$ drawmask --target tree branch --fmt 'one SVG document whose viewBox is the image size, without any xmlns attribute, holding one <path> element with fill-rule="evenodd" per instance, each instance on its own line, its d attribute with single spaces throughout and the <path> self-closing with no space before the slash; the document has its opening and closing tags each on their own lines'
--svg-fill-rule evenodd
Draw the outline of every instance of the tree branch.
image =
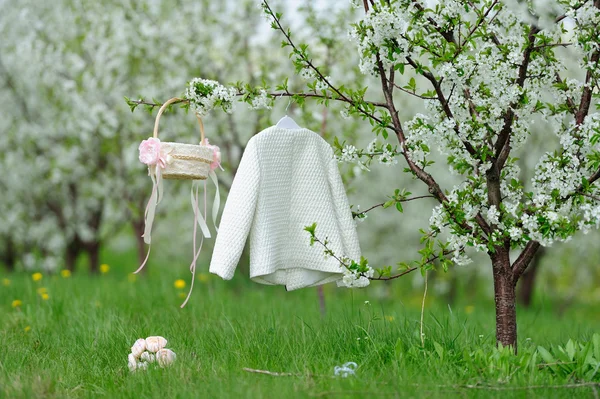
<svg viewBox="0 0 600 399">
<path fill-rule="evenodd" d="M 549 44 L 545 44 L 533 47 L 533 50 L 537 50 L 536 51 L 544 48 L 557 47 L 566 47 L 571 46 L 574 44 L 572 43 L 553 43 Z"/>
<path fill-rule="evenodd" d="M 373 277 L 369 278 L 369 280 L 382 281 L 387 281 L 396 279 L 412 272 L 418 269 L 418 267 L 412 267 L 398 274 L 388 277 L 378 276 L 380 277 Z"/>
<path fill-rule="evenodd" d="M 582 193 L 583 196 L 587 197 L 596 201 L 600 202 L 600 197 L 588 194 Z"/>
<path fill-rule="evenodd" d="M 571 98 L 567 96 L 567 104 L 570 110 L 573 115 L 576 115 L 578 111 L 578 109 Z M 558 72 L 556 72 L 556 82 L 562 85 L 564 83 L 560 76 Z"/>
<path fill-rule="evenodd" d="M 435 100 L 438 98 L 436 97 L 430 97 L 419 95 L 408 90 L 395 84 L 396 83 L 392 83 L 393 87 L 398 89 L 404 92 L 420 99 L 429 100 Z"/>
<path fill-rule="evenodd" d="M 287 42 L 292 48 L 297 55 L 301 57 L 302 61 L 317 74 L 318 78 L 323 82 L 336 94 L 337 94 L 340 100 L 351 104 L 355 106 L 359 112 L 372 119 L 378 122 L 380 125 L 385 126 L 383 122 L 374 115 L 365 110 L 343 94 L 340 90 L 333 86 L 325 76 L 314 65 L 296 46 L 288 33 L 283 27 L 278 17 L 273 11 L 266 0 L 262 0 L 265 6 L 276 25 L 279 31 L 281 31 Z"/>
<path fill-rule="evenodd" d="M 581 125 L 588 114 L 592 101 L 592 96 L 593 86 L 589 83 L 592 78 L 592 73 L 591 69 L 587 71 L 585 83 L 578 111 L 575 117 L 576 123 L 577 125 Z M 592 55 L 590 62 L 594 64 L 597 64 L 600 58 L 600 51 L 596 50 Z"/>
<path fill-rule="evenodd" d="M 441 79 L 439 82 L 432 73 L 424 70 L 420 73 L 431 82 L 437 95 L 437 98 L 441 105 L 448 119 L 454 120 L 453 114 L 449 106 L 449 104 L 441 88 Z M 472 156 L 476 155 L 476 151 L 470 143 L 464 140 L 461 140 L 464 146 L 468 153 Z M 415 71 L 419 69 L 417 63 L 410 57 L 406 57 L 408 62 L 415 70 Z M 459 132 L 459 128 L 455 121 L 454 129 L 458 136 Z"/>
<path fill-rule="evenodd" d="M 412 161 L 408 155 L 405 135 L 394 104 L 392 93 L 388 88 L 389 87 L 382 64 L 377 55 L 377 64 L 381 81 L 382 88 L 395 129 L 397 137 L 403 149 L 402 153 L 412 172 L 429 187 L 429 192 L 441 203 L 446 207 L 448 202 L 447 198 L 439 185 L 431 175 L 423 170 Z M 476 217 L 478 225 L 482 228 L 485 233 L 489 235 L 491 231 L 490 227 L 479 213 Z M 456 222 L 463 228 L 470 231 L 474 230 L 465 222 L 461 223 Z M 423 71 L 424 76 L 429 77 L 436 81 L 434 76 L 429 72 Z M 415 67 L 416 63 L 407 57 L 408 62 Z M 486 240 L 485 237 L 479 237 L 483 240 Z"/>
<path fill-rule="evenodd" d="M 529 265 L 535 254 L 540 247 L 540 242 L 533 240 L 527 243 L 526 246 L 518 257 L 514 262 L 512 266 L 513 278 L 514 283 L 516 283 Z"/>
<path fill-rule="evenodd" d="M 312 93 L 292 93 L 287 91 L 285 92 L 275 92 L 267 93 L 267 95 L 272 97 L 276 99 L 280 97 L 291 97 L 314 98 L 324 99 L 338 101 L 355 105 L 355 103 L 351 100 L 346 97 L 333 97 L 320 94 Z M 150 102 L 143 100 L 129 100 L 129 104 L 144 105 L 150 106 L 151 108 L 163 106 L 159 103 Z M 387 109 L 387 104 L 379 102 L 363 101 L 367 104 L 373 105 L 373 106 Z M 183 103 L 189 103 L 189 100 L 185 99 L 181 99 L 172 103 L 173 105 Z M 240 97 L 246 93 L 239 92 L 235 94 Z M 373 116 L 372 117 L 376 120 L 380 122 L 380 120 Z"/>
<path fill-rule="evenodd" d="M 505 114 L 503 127 L 498 136 L 498 138 L 495 144 L 495 163 L 499 171 L 502 170 L 510 152 L 510 135 L 512 131 L 512 124 L 515 116 L 513 108 L 517 105 L 513 102 L 509 107 Z M 535 41 L 536 35 L 540 30 L 535 26 L 531 26 L 528 38 L 528 44 L 523 53 L 523 60 L 519 69 L 516 83 L 522 88 L 527 76 L 527 72 L 532 52 L 534 48 L 533 45 Z"/>
<path fill-rule="evenodd" d="M 379 207 L 381 207 L 386 203 L 384 202 L 372 206 L 369 208 L 361 212 L 353 212 L 353 217 L 357 217 L 359 215 L 365 214 L 370 211 Z M 427 198 L 436 198 L 432 195 L 422 195 L 424 196 L 419 196 L 408 198 L 398 201 L 396 202 L 407 202 L 420 199 Z"/>
</svg>

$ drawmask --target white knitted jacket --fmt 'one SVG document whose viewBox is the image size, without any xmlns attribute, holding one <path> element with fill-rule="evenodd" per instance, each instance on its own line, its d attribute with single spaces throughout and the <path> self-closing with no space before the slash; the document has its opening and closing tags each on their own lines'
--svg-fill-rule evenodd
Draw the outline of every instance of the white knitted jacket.
<svg viewBox="0 0 600 399">
<path fill-rule="evenodd" d="M 223 212 L 210 266 L 210 272 L 218 275 L 227 280 L 232 278 L 241 255 L 248 235 L 250 235 L 250 277 L 253 281 L 265 284 L 285 285 L 288 291 L 338 280 L 342 277 L 343 269 L 333 257 L 325 258 L 322 247 L 318 245 L 310 246 L 308 233 L 303 230 L 305 226 L 317 223 L 316 234 L 322 239 L 327 238 L 335 254 L 359 260 L 361 254 L 355 225 L 332 149 L 329 144 L 317 134 L 307 129 L 286 129 L 271 127 L 254 136 L 248 143 L 236 174 Z"/>
</svg>

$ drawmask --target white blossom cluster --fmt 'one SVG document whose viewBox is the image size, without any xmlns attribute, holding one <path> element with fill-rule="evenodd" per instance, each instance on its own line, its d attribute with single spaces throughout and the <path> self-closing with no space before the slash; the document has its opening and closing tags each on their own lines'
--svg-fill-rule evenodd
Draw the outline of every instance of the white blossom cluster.
<svg viewBox="0 0 600 399">
<path fill-rule="evenodd" d="M 349 288 L 362 288 L 368 286 L 370 283 L 370 279 L 374 274 L 374 269 L 367 265 L 367 272 L 359 272 L 355 270 L 351 270 L 345 267 L 344 273 L 342 279 L 338 282 L 338 286 L 343 286 Z"/>
<path fill-rule="evenodd" d="M 597 229 L 599 225 L 600 203 L 587 196 L 582 198 L 579 194 L 583 192 L 592 197 L 598 197 L 600 190 L 592 186 L 586 189 L 582 183 L 596 171 L 597 165 L 591 160 L 600 154 L 600 114 L 595 113 L 587 116 L 581 125 L 577 126 L 572 122 L 563 130 L 558 131 L 562 151 L 544 154 L 536 166 L 536 175 L 532 178 L 533 190 L 533 196 L 527 205 L 537 212 L 535 216 L 526 213 L 522 216 L 524 231 L 531 237 L 539 241 L 544 245 L 550 245 L 556 239 L 564 241 L 569 240 L 575 231 L 580 230 L 586 233 L 593 227 Z"/>
<path fill-rule="evenodd" d="M 185 98 L 189 100 L 191 109 L 200 116 L 206 116 L 212 109 L 219 107 L 227 113 L 232 113 L 235 99 L 237 93 L 235 88 L 228 88 L 222 85 L 217 81 L 199 78 L 193 78 L 189 83 L 185 93 Z"/>
<path fill-rule="evenodd" d="M 395 65 L 404 59 L 404 53 L 408 48 L 408 43 L 404 36 L 409 26 L 409 18 L 405 8 L 399 6 L 379 5 L 381 6 L 371 8 L 364 18 L 351 29 L 349 33 L 350 39 L 355 42 L 358 47 L 360 58 L 359 68 L 363 74 L 376 76 L 380 73 L 377 69 L 377 58 L 382 61 L 384 68 L 388 68 Z"/>
<path fill-rule="evenodd" d="M 152 336 L 145 339 L 141 338 L 135 341 L 134 345 L 131 348 L 131 352 L 128 356 L 128 366 L 131 372 L 134 372 L 140 370 L 147 370 L 150 364 L 156 363 L 161 367 L 166 367 L 171 365 L 176 359 L 176 355 L 172 350 L 165 348 L 167 341 L 164 337 L 158 336 Z"/>
<path fill-rule="evenodd" d="M 273 99 L 270 97 L 265 89 L 261 89 L 258 95 L 253 97 L 250 105 L 250 109 L 272 109 L 273 103 Z"/>
<path fill-rule="evenodd" d="M 358 152 L 357 148 L 353 145 L 346 145 L 342 150 L 341 156 L 338 157 L 338 161 L 341 162 L 347 162 L 352 163 L 357 161 L 359 157 L 358 156 Z"/>
<path fill-rule="evenodd" d="M 298 75 L 304 80 L 313 82 L 315 87 L 315 91 L 320 92 L 329 89 L 328 82 L 333 85 L 333 80 L 331 76 L 326 76 L 323 78 L 316 73 L 315 70 L 307 66 L 299 71 Z"/>
<path fill-rule="evenodd" d="M 353 145 L 348 144 L 343 147 L 340 155 L 336 155 L 336 159 L 341 163 L 356 163 L 361 170 L 369 171 L 368 165 L 370 165 L 372 160 L 376 159 L 379 164 L 390 166 L 396 165 L 398 163 L 397 156 L 399 155 L 395 147 L 390 144 L 380 143 L 375 138 L 364 150 L 358 149 Z M 368 158 L 367 161 L 362 161 L 361 158 Z"/>
</svg>

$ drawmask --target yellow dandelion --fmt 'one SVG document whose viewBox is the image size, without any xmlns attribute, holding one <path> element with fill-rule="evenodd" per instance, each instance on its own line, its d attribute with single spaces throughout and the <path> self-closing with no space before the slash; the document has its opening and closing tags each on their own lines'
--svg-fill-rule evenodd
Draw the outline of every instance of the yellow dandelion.
<svg viewBox="0 0 600 399">
<path fill-rule="evenodd" d="M 187 296 L 185 292 L 179 292 L 178 295 L 179 298 L 185 298 Z"/>
<path fill-rule="evenodd" d="M 71 277 L 71 271 L 67 269 L 62 269 L 60 273 L 63 278 L 67 278 Z"/>
<path fill-rule="evenodd" d="M 473 305 L 469 305 L 465 307 L 465 312 L 468 314 L 474 313 L 473 312 L 475 308 Z"/>
<path fill-rule="evenodd" d="M 42 292 L 41 297 L 43 300 L 47 300 L 49 299 L 49 295 L 47 293 L 43 293 Z"/>
<path fill-rule="evenodd" d="M 128 275 L 128 281 L 132 283 L 136 282 L 137 280 L 137 274 L 131 273 L 129 274 Z"/>
<path fill-rule="evenodd" d="M 43 287 L 41 287 L 37 289 L 37 293 L 40 295 L 46 294 L 47 292 L 47 288 Z"/>
<path fill-rule="evenodd" d="M 100 272 L 103 274 L 105 274 L 109 272 L 110 270 L 110 266 L 107 264 L 101 264 L 100 267 Z"/>
<path fill-rule="evenodd" d="M 24 329 L 24 330 L 26 333 L 30 331 L 31 329 L 31 327 L 30 326 L 26 326 Z"/>
<path fill-rule="evenodd" d="M 33 282 L 34 281 L 36 282 L 42 280 L 43 276 L 42 274 L 43 273 L 37 272 L 32 275 Z"/>
<path fill-rule="evenodd" d="M 3 278 L 2 281 L 3 286 L 9 286 L 11 283 L 11 281 L 7 278 Z"/>
<path fill-rule="evenodd" d="M 209 281 L 209 277 L 210 277 L 208 273 L 199 273 L 198 278 L 198 280 L 202 283 L 207 283 Z"/>
<path fill-rule="evenodd" d="M 186 282 L 182 279 L 177 279 L 174 283 L 175 288 L 180 289 L 181 289 L 185 288 L 186 284 Z"/>
<path fill-rule="evenodd" d="M 18 299 L 12 301 L 12 307 L 15 308 L 22 306 L 22 301 Z"/>
<path fill-rule="evenodd" d="M 388 315 L 386 315 L 385 318 L 386 321 L 391 322 L 395 320 L 394 316 Z"/>
</svg>

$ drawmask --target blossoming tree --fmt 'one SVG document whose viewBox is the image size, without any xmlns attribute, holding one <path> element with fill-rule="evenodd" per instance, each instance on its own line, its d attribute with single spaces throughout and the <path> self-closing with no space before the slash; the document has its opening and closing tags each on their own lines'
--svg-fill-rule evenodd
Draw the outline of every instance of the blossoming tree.
<svg viewBox="0 0 600 399">
<path fill-rule="evenodd" d="M 348 285 L 363 285 L 366 279 L 392 279 L 418 268 L 425 271 L 438 265 L 445 269 L 452 264 L 469 264 L 473 251 L 488 255 L 493 275 L 496 310 L 496 338 L 500 344 L 517 346 L 515 286 L 540 246 L 549 246 L 556 240 L 565 241 L 600 224 L 600 190 L 596 184 L 600 176 L 600 116 L 597 112 L 600 86 L 600 1 L 557 1 L 538 9 L 533 5 L 494 0 L 442 1 L 432 7 L 422 0 L 365 0 L 356 5 L 364 8 L 364 16 L 350 27 L 350 37 L 359 51 L 361 72 L 378 80 L 378 87 L 355 87 L 351 84 L 340 84 L 328 76 L 329 71 L 315 64 L 307 45 L 296 43 L 290 30 L 284 26 L 281 13 L 275 12 L 266 0 L 261 6 L 283 38 L 282 46 L 288 48 L 297 73 L 308 79 L 307 90 L 293 93 L 285 82 L 272 88 L 237 84 L 234 91 L 207 81 L 193 80 L 186 100 L 194 111 L 202 113 L 217 105 L 227 111 L 236 96 L 250 104 L 270 106 L 278 97 L 291 97 L 299 104 L 312 98 L 328 106 L 334 101 L 347 104 L 343 114 L 368 120 L 377 138 L 366 150 L 334 140 L 340 160 L 356 162 L 366 169 L 374 158 L 390 165 L 402 160 L 405 172 L 422 182 L 430 195 L 413 197 L 400 188 L 390 193 L 390 200 L 374 207 L 395 207 L 402 213 L 402 202 L 430 196 L 436 200 L 427 229 L 422 230 L 421 258 L 413 264 L 400 264 L 399 273 L 389 267 L 378 269 L 376 275 L 365 260 L 350 260 L 331 252 L 316 225 L 307 227 L 313 243 L 320 243 L 349 270 Z M 520 177 L 518 156 L 529 157 L 528 136 L 534 122 L 559 138 L 560 146 L 546 151 L 536 162 L 535 173 L 529 182 Z M 440 180 L 433 166 L 434 147 L 445 157 L 448 168 L 461 182 L 452 186 Z M 422 101 L 422 112 L 402 121 L 397 107 L 407 97 Z M 577 60 L 577 71 L 567 70 L 568 60 Z M 378 95 L 383 101 L 369 100 Z M 360 219 L 365 211 L 354 213 Z M 387 141 L 394 136 L 396 144 Z"/>
</svg>

